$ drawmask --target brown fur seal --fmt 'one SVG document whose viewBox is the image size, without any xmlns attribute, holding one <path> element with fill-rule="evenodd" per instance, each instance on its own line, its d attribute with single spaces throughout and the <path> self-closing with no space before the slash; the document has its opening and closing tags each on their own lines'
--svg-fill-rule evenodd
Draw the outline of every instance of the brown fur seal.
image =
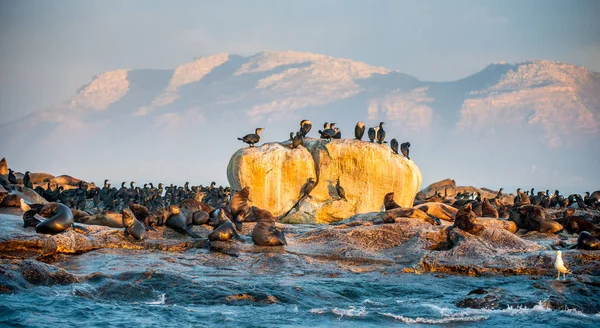
<svg viewBox="0 0 600 328">
<path fill-rule="evenodd" d="M 5 195 L 0 203 L 0 207 L 20 207 L 21 205 L 21 201 L 22 197 L 18 194 L 8 194 L 6 195 Z"/>
<path fill-rule="evenodd" d="M 448 205 L 442 203 L 430 202 L 431 203 L 426 203 L 416 206 L 415 207 L 423 211 L 432 216 L 445 221 L 453 222 L 458 211 L 458 209 Z"/>
<path fill-rule="evenodd" d="M 88 217 L 90 217 L 92 216 L 88 213 L 87 212 L 75 209 L 71 209 L 74 219 L 75 222 L 85 221 Z"/>
<path fill-rule="evenodd" d="M 438 225 L 442 223 L 436 218 L 428 214 L 424 210 L 415 208 L 396 208 L 385 212 L 383 218 L 384 223 L 396 223 L 395 219 L 399 217 L 414 218 L 420 219 L 433 225 Z"/>
<path fill-rule="evenodd" d="M 542 207 L 534 205 L 525 205 L 521 206 L 514 206 L 508 219 L 516 223 L 519 229 L 533 230 L 544 233 L 556 233 L 564 228 L 557 222 L 546 219 L 546 212 Z"/>
<path fill-rule="evenodd" d="M 577 249 L 592 250 L 600 250 L 600 241 L 596 238 L 586 231 L 583 231 L 579 234 L 576 247 Z"/>
<path fill-rule="evenodd" d="M 597 227 L 592 223 L 581 216 L 569 216 L 564 219 L 563 223 L 563 227 L 569 232 L 578 234 L 584 231 L 588 232 L 596 238 L 600 236 L 600 228 Z"/>
<path fill-rule="evenodd" d="M 512 205 L 502 205 L 497 209 L 499 218 L 509 218 L 511 209 L 512 209 Z"/>
<path fill-rule="evenodd" d="M 248 204 L 250 187 L 246 186 L 241 190 L 235 193 L 231 199 L 229 208 L 231 213 L 233 217 L 233 221 L 235 224 L 237 230 L 240 231 L 242 230 L 242 222 L 245 221 L 248 216 L 250 216 L 251 210 Z"/>
<path fill-rule="evenodd" d="M 254 243 L 259 246 L 275 246 L 288 245 L 283 231 L 278 230 L 275 224 L 277 220 L 269 211 L 252 206 L 252 211 L 257 223 L 252 232 L 252 239 Z"/>
<path fill-rule="evenodd" d="M 499 214 L 497 210 L 491 205 L 487 198 L 484 198 L 482 204 L 481 203 L 482 209 L 481 208 L 482 213 L 481 217 L 498 218 L 499 218 Z"/>
<path fill-rule="evenodd" d="M 237 233 L 235 228 L 233 224 L 230 220 L 226 215 L 224 210 L 220 209 L 219 210 L 218 218 L 214 224 L 215 227 L 208 237 L 209 241 L 228 241 L 234 238 L 241 240 L 240 236 Z"/>
<path fill-rule="evenodd" d="M 121 213 L 122 215 L 122 223 L 125 228 L 124 233 L 126 238 L 130 234 L 134 239 L 139 240 L 143 240 L 146 236 L 146 230 L 145 226 L 141 222 L 137 220 L 133 213 L 130 209 L 123 209 Z"/>
<path fill-rule="evenodd" d="M 91 225 L 96 225 L 109 227 L 114 228 L 124 228 L 123 224 L 122 215 L 118 213 L 110 211 L 103 211 L 101 212 L 89 217 L 77 218 L 81 221 L 77 221 L 75 222 Z"/>
<path fill-rule="evenodd" d="M 480 232 L 484 229 L 484 226 L 478 223 L 476 219 L 475 213 L 473 213 L 472 208 L 472 204 L 469 203 L 460 208 L 457 213 L 454 223 L 454 227 L 455 227 L 472 234 L 476 234 Z"/>
<path fill-rule="evenodd" d="M 146 231 L 155 229 L 151 226 L 158 225 L 158 220 L 156 216 L 151 213 L 145 206 L 138 204 L 129 204 L 129 208 L 134 215 L 136 219 L 144 224 Z"/>
<path fill-rule="evenodd" d="M 195 212 L 192 215 L 192 223 L 193 225 L 197 225 L 210 224 L 210 214 L 202 210 L 200 210 Z"/>
<path fill-rule="evenodd" d="M 189 218 L 176 206 L 169 206 L 169 212 L 171 213 L 165 221 L 165 225 L 180 233 L 186 233 L 194 238 L 200 238 L 199 236 L 192 232 L 191 228 L 192 226 L 192 222 L 191 217 Z"/>
<path fill-rule="evenodd" d="M 395 202 L 394 197 L 394 192 L 389 192 L 391 193 L 387 193 L 384 197 L 383 203 L 386 211 L 397 208 L 400 208 L 401 206 Z"/>
<path fill-rule="evenodd" d="M 50 203 L 45 205 L 41 210 L 39 216 L 47 219 L 43 221 L 35 227 L 36 232 L 46 234 L 56 234 L 61 232 L 71 227 L 74 222 L 72 213 L 70 208 L 63 204 L 57 203 Z"/>
</svg>

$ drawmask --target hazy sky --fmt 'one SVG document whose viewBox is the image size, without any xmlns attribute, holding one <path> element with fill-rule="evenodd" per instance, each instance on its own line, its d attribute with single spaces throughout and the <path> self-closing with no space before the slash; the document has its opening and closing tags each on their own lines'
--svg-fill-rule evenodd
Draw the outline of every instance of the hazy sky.
<svg viewBox="0 0 600 328">
<path fill-rule="evenodd" d="M 505 1 L 323 1 L 147 1 L 90 1 L 0 0 L 0 123 L 16 119 L 32 111 L 49 107 L 67 99 L 99 72 L 121 68 L 173 68 L 196 57 L 222 52 L 248 55 L 264 50 L 285 50 L 306 51 L 347 58 L 401 71 L 425 80 L 453 80 L 474 73 L 492 62 L 503 61 L 514 62 L 532 59 L 551 59 L 582 65 L 600 72 L 600 1 Z"/>
</svg>

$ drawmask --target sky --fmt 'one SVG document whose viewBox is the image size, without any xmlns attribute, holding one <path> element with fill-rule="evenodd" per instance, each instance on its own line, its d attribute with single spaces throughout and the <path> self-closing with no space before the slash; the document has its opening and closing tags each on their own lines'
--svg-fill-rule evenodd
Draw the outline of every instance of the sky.
<svg viewBox="0 0 600 328">
<path fill-rule="evenodd" d="M 584 66 L 600 72 L 600 1 L 521 0 L 517 1 L 354 1 L 350 0 L 254 1 L 145 1 L 0 0 L 0 124 L 9 122 L 35 111 L 51 107 L 70 98 L 80 86 L 85 84 L 100 72 L 118 69 L 155 68 L 173 68 L 196 57 L 225 52 L 233 54 L 249 55 L 266 50 L 290 50 L 311 52 L 346 58 L 392 69 L 429 81 L 451 81 L 473 74 L 494 61 L 516 62 L 534 59 L 556 60 Z"/>
</svg>

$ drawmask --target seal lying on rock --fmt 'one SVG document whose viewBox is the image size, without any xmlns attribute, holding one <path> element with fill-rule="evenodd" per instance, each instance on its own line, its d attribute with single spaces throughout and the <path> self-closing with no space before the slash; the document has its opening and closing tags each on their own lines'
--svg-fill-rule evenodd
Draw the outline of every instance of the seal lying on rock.
<svg viewBox="0 0 600 328">
<path fill-rule="evenodd" d="M 600 241 L 596 238 L 586 231 L 583 231 L 579 234 L 576 247 L 577 249 L 592 250 L 600 250 Z"/>
<path fill-rule="evenodd" d="M 241 240 L 240 236 L 237 233 L 233 224 L 230 220 L 226 215 L 224 210 L 220 209 L 218 211 L 218 218 L 215 223 L 214 222 L 215 227 L 208 237 L 209 241 L 228 241 L 232 238 L 237 238 L 235 239 Z"/>
<path fill-rule="evenodd" d="M 414 207 L 423 211 L 432 216 L 445 221 L 453 222 L 458 211 L 458 209 L 448 205 L 442 203 L 432 202 L 428 202 Z"/>
<path fill-rule="evenodd" d="M 415 218 L 423 220 L 433 225 L 440 225 L 441 223 L 438 219 L 426 213 L 426 208 L 424 212 L 424 210 L 416 208 L 395 208 L 384 213 L 383 218 L 384 223 L 396 223 L 395 219 L 401 217 Z M 423 208 L 426 206 L 422 205 L 420 206 Z"/>
<path fill-rule="evenodd" d="M 91 225 L 96 225 L 109 227 L 114 228 L 123 228 L 122 214 L 110 211 L 103 211 L 92 216 L 82 217 L 78 217 L 76 222 Z"/>
<path fill-rule="evenodd" d="M 568 216 L 562 221 L 564 229 L 571 233 L 580 233 L 584 231 L 587 232 L 596 238 L 600 236 L 600 229 L 592 223 L 581 216 Z"/>
<path fill-rule="evenodd" d="M 283 231 L 278 230 L 275 224 L 277 221 L 273 215 L 268 211 L 253 206 L 252 211 L 257 223 L 252 232 L 252 239 L 254 243 L 259 246 L 275 246 L 288 245 Z"/>
<path fill-rule="evenodd" d="M 481 232 L 485 227 L 477 222 L 475 214 L 472 209 L 472 204 L 468 203 L 459 209 L 456 216 L 454 223 L 454 227 L 455 227 L 472 234 L 476 234 Z"/>
<path fill-rule="evenodd" d="M 61 232 L 69 228 L 73 225 L 74 221 L 72 212 L 70 208 L 63 204 L 57 203 L 50 203 L 45 205 L 41 210 L 39 216 L 47 219 L 38 224 L 35 229 L 37 233 L 52 234 L 56 234 Z"/>
<path fill-rule="evenodd" d="M 546 219 L 546 212 L 542 207 L 535 205 L 525 205 L 512 208 L 509 218 L 508 219 L 516 223 L 519 229 L 534 230 L 543 233 L 555 233 L 560 231 L 564 228 L 557 222 Z"/>
<path fill-rule="evenodd" d="M 186 233 L 194 238 L 200 238 L 199 236 L 192 232 L 191 228 L 192 226 L 191 217 L 190 219 L 176 206 L 168 206 L 168 210 L 169 215 L 165 222 L 165 225 L 180 233 Z"/>
<path fill-rule="evenodd" d="M 141 222 L 137 220 L 133 213 L 130 209 L 123 209 L 121 213 L 122 215 L 122 223 L 125 228 L 124 232 L 125 236 L 131 235 L 134 239 L 139 240 L 143 240 L 146 236 L 146 230 L 145 226 Z"/>
<path fill-rule="evenodd" d="M 209 224 L 210 222 L 210 215 L 206 211 L 200 210 L 195 212 L 192 215 L 192 224 L 194 225 L 198 225 Z"/>
</svg>

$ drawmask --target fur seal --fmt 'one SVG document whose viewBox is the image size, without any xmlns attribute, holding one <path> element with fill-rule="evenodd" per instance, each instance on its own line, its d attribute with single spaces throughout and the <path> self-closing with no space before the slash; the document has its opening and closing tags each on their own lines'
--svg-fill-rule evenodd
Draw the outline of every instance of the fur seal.
<svg viewBox="0 0 600 328">
<path fill-rule="evenodd" d="M 365 126 L 363 122 L 362 121 L 358 121 L 355 127 L 355 138 L 358 140 L 362 140 L 365 130 Z"/>
<path fill-rule="evenodd" d="M 455 208 L 446 204 L 434 202 L 430 202 L 415 206 L 415 207 L 427 213 L 428 214 L 441 220 L 452 222 L 455 220 L 456 213 L 459 211 Z"/>
<path fill-rule="evenodd" d="M 509 219 L 515 223 L 519 229 L 534 230 L 543 233 L 555 233 L 560 231 L 564 228 L 557 222 L 546 219 L 546 213 L 542 207 L 534 205 L 525 205 L 513 208 L 510 213 Z"/>
<path fill-rule="evenodd" d="M 8 173 L 8 167 L 7 162 L 5 158 L 2 158 L 0 161 L 0 175 L 7 175 Z"/>
<path fill-rule="evenodd" d="M 24 212 L 22 217 L 24 222 L 23 228 L 31 227 L 35 227 L 43 221 L 43 219 L 39 216 L 37 211 L 33 209 Z"/>
<path fill-rule="evenodd" d="M 250 145 L 250 147 L 254 147 L 254 144 L 259 142 L 260 140 L 260 132 L 265 128 L 256 128 L 254 134 L 248 134 L 246 135 L 242 138 L 238 138 L 238 140 L 240 140 Z"/>
<path fill-rule="evenodd" d="M 210 222 L 210 215 L 206 211 L 200 210 L 195 212 L 192 215 L 192 224 L 194 225 L 198 225 L 209 224 Z"/>
<path fill-rule="evenodd" d="M 394 199 L 394 192 L 389 192 L 391 193 L 387 193 L 384 197 L 384 202 L 383 200 L 385 212 L 392 209 L 399 208 L 402 207 L 396 203 Z"/>
<path fill-rule="evenodd" d="M 218 217 L 215 223 L 214 222 L 214 227 L 213 231 L 209 234 L 208 238 L 211 242 L 214 241 L 228 241 L 232 238 L 237 238 L 235 239 L 241 240 L 240 236 L 237 233 L 235 228 L 233 224 L 230 220 L 226 215 L 224 210 L 220 209 L 218 211 Z"/>
<path fill-rule="evenodd" d="M 191 219 L 183 213 L 179 207 L 171 205 L 167 211 L 171 214 L 166 218 L 165 225 L 180 233 L 186 233 L 194 238 L 201 238 L 191 230 L 192 224 Z"/>
<path fill-rule="evenodd" d="M 22 197 L 18 194 L 6 194 L 0 202 L 0 207 L 20 207 L 21 205 L 21 201 Z"/>
<path fill-rule="evenodd" d="M 122 215 L 122 223 L 125 228 L 124 234 L 126 238 L 129 234 L 136 240 L 143 240 L 146 236 L 146 230 L 145 226 L 141 222 L 137 220 L 133 213 L 130 209 L 123 209 L 121 213 Z"/>
<path fill-rule="evenodd" d="M 233 221 L 235 224 L 237 230 L 240 231 L 242 230 L 242 223 L 251 213 L 251 209 L 248 205 L 250 187 L 246 186 L 241 190 L 239 192 L 235 193 L 230 202 L 230 211 L 233 217 Z"/>
<path fill-rule="evenodd" d="M 600 250 L 600 240 L 599 240 L 586 231 L 582 231 L 578 236 L 576 248 L 578 249 L 591 250 Z"/>
<path fill-rule="evenodd" d="M 496 218 L 500 217 L 498 212 L 490 203 L 487 198 L 484 198 L 482 204 L 481 203 L 482 210 L 481 208 L 482 213 L 482 217 Z"/>
<path fill-rule="evenodd" d="M 312 122 L 304 119 L 300 123 L 300 131 L 299 131 L 302 137 L 306 137 L 312 127 Z"/>
<path fill-rule="evenodd" d="M 91 225 L 97 225 L 109 227 L 114 228 L 124 228 L 123 224 L 122 215 L 118 213 L 110 211 L 103 211 L 101 212 L 89 217 L 85 217 L 78 219 L 77 223 L 81 223 Z"/>
<path fill-rule="evenodd" d="M 385 211 L 383 218 L 383 223 L 396 223 L 395 219 L 400 217 L 421 219 L 422 220 L 433 225 L 440 225 L 441 223 L 438 219 L 428 214 L 424 210 L 415 208 L 399 208 L 401 207 Z"/>
<path fill-rule="evenodd" d="M 399 144 L 398 142 L 395 138 L 390 141 L 390 146 L 392 150 L 395 154 L 398 154 L 398 150 Z"/>
<path fill-rule="evenodd" d="M 283 231 L 277 229 L 275 225 L 277 221 L 273 215 L 269 211 L 252 206 L 252 211 L 257 223 L 252 232 L 252 239 L 255 245 L 262 246 L 275 246 L 288 245 Z"/>
<path fill-rule="evenodd" d="M 69 228 L 73 225 L 74 221 L 71 209 L 64 204 L 56 203 L 50 203 L 45 205 L 41 210 L 39 216 L 47 219 L 43 221 L 35 227 L 36 232 L 46 234 L 56 234 L 61 232 Z"/>
<path fill-rule="evenodd" d="M 562 221 L 564 229 L 571 233 L 580 233 L 585 231 L 591 234 L 595 237 L 600 237 L 600 229 L 592 223 L 581 216 L 568 216 Z"/>
<path fill-rule="evenodd" d="M 145 227 L 145 231 L 146 230 L 154 229 L 150 226 L 157 223 L 155 219 L 154 220 L 149 211 L 145 206 L 138 204 L 129 204 L 129 208 L 134 215 L 136 219 L 143 223 Z"/>
<path fill-rule="evenodd" d="M 384 129 L 383 128 L 383 124 L 385 124 L 384 122 L 380 122 L 379 124 L 379 128 L 377 131 L 376 135 L 376 139 L 379 144 L 383 144 L 385 139 L 386 133 Z"/>
<path fill-rule="evenodd" d="M 477 234 L 483 230 L 484 226 L 478 223 L 476 219 L 475 213 L 473 213 L 472 208 L 472 204 L 468 203 L 459 209 L 456 215 L 455 221 L 453 226 L 462 230 L 468 232 L 472 234 Z"/>
</svg>

